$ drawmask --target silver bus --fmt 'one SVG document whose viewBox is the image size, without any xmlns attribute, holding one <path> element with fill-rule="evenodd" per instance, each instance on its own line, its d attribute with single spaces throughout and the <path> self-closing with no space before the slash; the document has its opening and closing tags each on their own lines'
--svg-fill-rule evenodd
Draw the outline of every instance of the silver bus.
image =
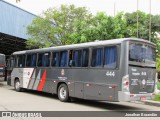
<svg viewBox="0 0 160 120">
<path fill-rule="evenodd" d="M 156 73 L 155 50 L 156 49 L 155 44 L 148 41 L 142 39 L 132 38 L 122 38 L 124 39 L 119 39 L 99 41 L 86 43 L 61 46 L 39 49 L 30 50 L 14 52 L 10 60 L 12 60 L 13 66 L 11 74 L 11 82 L 8 82 L 14 87 L 16 91 L 21 91 L 22 89 L 26 89 L 40 91 L 59 95 L 58 96 L 59 100 L 65 102 L 70 100 L 70 98 L 77 98 L 90 100 L 109 101 L 126 101 L 139 100 L 150 99 L 154 96 L 155 80 Z"/>
<path fill-rule="evenodd" d="M 5 55 L 0 53 L 0 79 L 3 79 L 5 76 L 5 63 L 6 65 L 5 60 Z"/>
</svg>

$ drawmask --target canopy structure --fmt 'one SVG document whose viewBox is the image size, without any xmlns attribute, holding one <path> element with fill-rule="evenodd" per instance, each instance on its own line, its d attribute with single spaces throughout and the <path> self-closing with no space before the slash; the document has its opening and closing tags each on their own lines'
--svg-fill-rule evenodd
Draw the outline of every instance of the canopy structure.
<svg viewBox="0 0 160 120">
<path fill-rule="evenodd" d="M 0 0 L 0 53 L 2 53 L 6 55 L 9 55 L 16 51 L 25 50 L 26 48 L 25 42 L 29 37 L 29 35 L 27 35 L 27 27 L 32 21 L 32 20 L 37 16 L 29 12 L 15 6 L 3 0 Z"/>
</svg>

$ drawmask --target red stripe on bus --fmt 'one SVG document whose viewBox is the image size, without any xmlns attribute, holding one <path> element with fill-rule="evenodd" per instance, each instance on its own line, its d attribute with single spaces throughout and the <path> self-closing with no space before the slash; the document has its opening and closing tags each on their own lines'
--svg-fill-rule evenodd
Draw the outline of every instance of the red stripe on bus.
<svg viewBox="0 0 160 120">
<path fill-rule="evenodd" d="M 0 64 L 0 67 L 4 67 L 6 65 L 4 64 Z"/>
<path fill-rule="evenodd" d="M 45 70 L 40 81 L 40 83 L 38 87 L 38 91 L 42 91 L 42 90 L 44 86 L 44 84 L 46 80 L 46 70 Z"/>
</svg>

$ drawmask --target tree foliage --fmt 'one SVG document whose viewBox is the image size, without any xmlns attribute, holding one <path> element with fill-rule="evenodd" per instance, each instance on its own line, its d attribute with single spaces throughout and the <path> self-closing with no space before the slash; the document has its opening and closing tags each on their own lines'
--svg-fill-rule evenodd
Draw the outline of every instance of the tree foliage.
<svg viewBox="0 0 160 120">
<path fill-rule="evenodd" d="M 131 13 L 125 13 L 121 12 L 117 14 L 117 15 L 113 17 L 111 16 L 107 16 L 104 12 L 100 12 L 95 15 L 93 15 L 84 7 L 76 7 L 73 5 L 61 5 L 60 8 L 51 8 L 46 11 L 42 13 L 42 15 L 37 17 L 33 20 L 31 25 L 28 26 L 27 31 L 27 32 L 30 36 L 29 40 L 26 41 L 28 48 L 39 48 L 52 46 L 61 45 L 80 43 L 93 41 L 98 40 L 104 40 L 117 38 L 132 37 L 137 37 L 137 13 L 138 15 L 138 37 L 144 39 L 148 40 L 149 38 L 149 28 L 150 16 L 152 20 L 151 27 L 151 41 L 155 43 L 159 52 L 157 54 L 157 72 L 160 72 L 160 38 L 158 38 L 157 33 L 160 33 L 160 15 L 153 15 L 147 14 L 141 11 L 139 11 Z"/>
<path fill-rule="evenodd" d="M 28 26 L 28 30 L 27 31 L 30 36 L 29 40 L 27 42 L 28 47 L 31 48 L 38 48 L 58 45 L 62 45 L 78 43 L 93 41 L 98 40 L 104 40 L 117 38 L 132 37 L 137 37 L 137 13 L 138 15 L 138 34 L 139 38 L 145 39 L 148 40 L 149 38 L 149 28 L 150 14 L 147 14 L 143 12 L 139 11 L 131 13 L 125 13 L 121 12 L 116 15 L 115 17 L 109 16 L 107 16 L 104 12 L 100 12 L 95 15 L 93 15 L 84 7 L 76 7 L 73 5 L 61 5 L 61 7 L 59 8 L 51 8 L 46 11 L 42 13 L 42 15 L 37 17 L 33 20 L 32 24 Z M 160 15 L 151 15 L 152 21 L 151 28 L 152 32 L 151 37 L 152 42 L 154 42 L 157 46 L 157 48 L 160 52 L 160 39 L 156 37 L 156 32 L 160 32 Z"/>
<path fill-rule="evenodd" d="M 68 5 L 63 5 L 59 8 L 51 8 L 46 11 L 39 17 L 35 18 L 35 20 L 33 20 L 32 24 L 28 26 L 28 33 L 31 37 L 30 38 L 27 42 L 27 45 L 30 47 L 35 47 L 35 43 L 37 46 L 40 45 L 40 47 L 46 47 L 56 45 L 61 45 L 72 44 L 71 38 L 74 36 L 75 37 L 73 33 L 77 32 L 79 30 L 77 29 L 81 29 L 81 25 L 82 27 L 84 23 L 85 24 L 87 25 L 88 18 L 89 20 L 92 16 L 85 7 L 77 7 L 77 9 L 74 5 L 66 6 Z M 80 28 L 77 27 L 79 27 L 79 23 L 80 24 Z"/>
</svg>

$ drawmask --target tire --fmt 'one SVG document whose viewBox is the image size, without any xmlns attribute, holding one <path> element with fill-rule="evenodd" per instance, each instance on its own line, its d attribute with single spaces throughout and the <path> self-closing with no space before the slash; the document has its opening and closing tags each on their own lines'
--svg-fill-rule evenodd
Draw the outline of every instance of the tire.
<svg viewBox="0 0 160 120">
<path fill-rule="evenodd" d="M 64 102 L 68 102 L 70 100 L 69 96 L 69 92 L 68 88 L 66 84 L 61 84 L 58 88 L 58 97 L 60 101 Z"/>
<path fill-rule="evenodd" d="M 14 87 L 17 92 L 21 92 L 22 90 L 21 86 L 20 88 L 20 83 L 19 79 L 16 79 L 14 85 Z"/>
</svg>

